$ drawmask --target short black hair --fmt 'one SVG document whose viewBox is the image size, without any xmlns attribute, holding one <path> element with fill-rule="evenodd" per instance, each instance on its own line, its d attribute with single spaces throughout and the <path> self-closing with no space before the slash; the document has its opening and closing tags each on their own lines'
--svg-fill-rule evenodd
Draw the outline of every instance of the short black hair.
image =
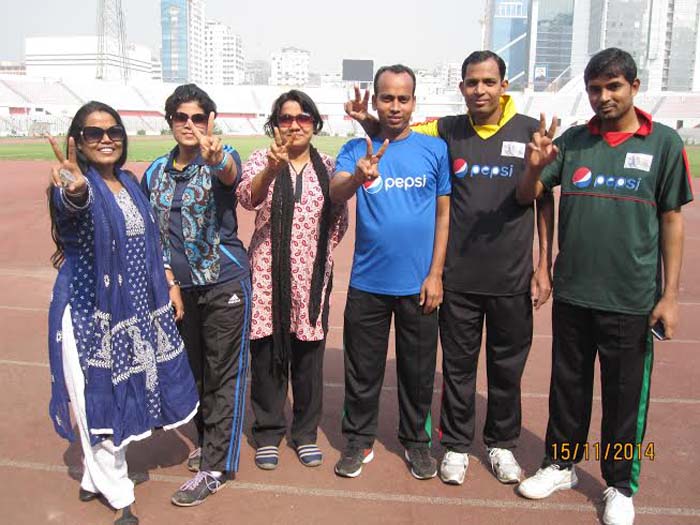
<svg viewBox="0 0 700 525">
<path fill-rule="evenodd" d="M 207 117 L 212 111 L 216 117 L 217 111 L 216 104 L 206 92 L 195 84 L 191 83 L 178 86 L 170 96 L 166 99 L 165 106 L 165 118 L 169 125 L 171 125 L 173 115 L 177 110 L 181 104 L 194 101 L 199 103 Z"/>
<path fill-rule="evenodd" d="M 461 77 L 463 81 L 465 77 L 467 69 L 470 64 L 477 64 L 482 63 L 490 59 L 494 60 L 498 66 L 501 81 L 505 80 L 506 72 L 506 65 L 503 59 L 499 55 L 492 51 L 488 50 L 482 50 L 478 51 L 474 51 L 463 61 L 461 69 Z"/>
<path fill-rule="evenodd" d="M 637 79 L 637 66 L 633 58 L 629 53 L 621 49 L 612 47 L 603 50 L 594 55 L 590 60 L 587 65 L 584 72 L 584 80 L 586 87 L 590 80 L 600 77 L 612 78 L 621 75 L 631 84 Z"/>
<path fill-rule="evenodd" d="M 122 119 L 118 112 L 110 106 L 104 103 L 97 101 L 89 101 L 78 109 L 72 120 L 67 133 L 66 144 L 66 158 L 68 155 L 68 138 L 71 137 L 74 139 L 76 146 L 81 142 L 82 138 L 81 134 L 88 116 L 95 112 L 103 112 L 111 115 L 114 119 L 117 125 L 125 129 Z M 126 163 L 128 147 L 128 138 L 125 133 L 124 139 L 122 143 L 122 151 L 120 156 L 114 166 L 121 168 Z M 77 161 L 82 173 L 86 173 L 89 167 L 89 162 L 81 150 L 76 147 Z"/>
<path fill-rule="evenodd" d="M 404 73 L 408 74 L 411 78 L 413 82 L 413 87 L 412 94 L 415 95 L 416 85 L 416 79 L 415 74 L 411 68 L 407 66 L 400 64 L 395 64 L 388 66 L 383 66 L 378 69 L 375 74 L 373 82 L 374 92 L 376 95 L 378 92 L 378 81 L 381 75 L 386 72 L 390 72 L 396 74 L 400 74 Z"/>
<path fill-rule="evenodd" d="M 274 128 L 279 126 L 279 118 L 281 110 L 284 104 L 289 101 L 297 102 L 301 106 L 302 111 L 311 115 L 314 121 L 314 135 L 322 130 L 323 126 L 323 121 L 319 111 L 316 105 L 309 95 L 302 91 L 293 89 L 281 94 L 273 103 L 270 114 L 264 126 L 265 133 L 270 137 L 274 137 Z"/>
</svg>

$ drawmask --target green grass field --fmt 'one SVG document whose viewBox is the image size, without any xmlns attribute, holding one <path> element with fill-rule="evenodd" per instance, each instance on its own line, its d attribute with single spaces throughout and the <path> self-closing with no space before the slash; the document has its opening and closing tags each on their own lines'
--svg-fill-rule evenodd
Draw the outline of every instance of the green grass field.
<svg viewBox="0 0 700 525">
<path fill-rule="evenodd" d="M 39 139 L 0 139 L 0 160 L 54 160 L 54 155 L 47 141 Z M 129 162 L 146 161 L 151 161 L 169 151 L 176 143 L 169 137 L 136 137 L 129 137 Z M 230 144 L 237 149 L 244 162 L 254 150 L 268 147 L 272 140 L 265 136 L 233 136 L 224 138 L 224 142 Z M 340 148 L 348 139 L 344 137 L 338 137 L 318 136 L 313 138 L 313 143 L 318 150 L 334 157 Z"/>
<path fill-rule="evenodd" d="M 54 160 L 54 155 L 47 141 L 39 139 L 0 139 L 0 160 Z M 168 137 L 129 137 L 129 161 L 133 162 L 142 161 L 148 162 L 169 151 L 174 145 L 174 141 Z M 255 149 L 268 147 L 270 139 L 264 136 L 233 136 L 224 138 L 224 141 L 236 147 L 244 162 Z M 332 156 L 335 156 L 340 148 L 348 139 L 344 137 L 328 137 L 320 136 L 314 138 L 314 144 L 320 151 Z M 693 177 L 700 177 L 700 146 L 688 146 L 687 151 Z"/>
</svg>

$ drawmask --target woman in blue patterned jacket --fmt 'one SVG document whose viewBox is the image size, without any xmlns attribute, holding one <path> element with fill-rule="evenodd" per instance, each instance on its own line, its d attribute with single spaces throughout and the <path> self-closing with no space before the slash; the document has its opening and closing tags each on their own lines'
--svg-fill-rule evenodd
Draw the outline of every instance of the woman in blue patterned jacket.
<svg viewBox="0 0 700 525">
<path fill-rule="evenodd" d="M 148 437 L 154 427 L 173 428 L 187 422 L 194 416 L 198 405 L 196 388 L 174 320 L 162 260 L 158 229 L 148 203 L 132 174 L 121 169 L 127 157 L 127 138 L 122 121 L 114 109 L 99 102 L 89 102 L 78 110 L 69 128 L 66 157 L 53 138 L 49 139 L 60 165 L 52 170 L 53 186 L 48 190 L 53 239 L 58 247 L 51 260 L 59 272 L 54 288 L 49 315 L 49 348 L 52 383 L 50 413 L 58 435 L 74 441 L 68 407 L 71 402 L 84 454 L 84 469 L 79 495 L 81 501 L 90 501 L 101 495 L 117 510 L 116 525 L 133 525 L 139 522 L 130 508 L 134 501 L 134 488 L 127 471 L 126 448 L 128 443 Z"/>
<path fill-rule="evenodd" d="M 240 179 L 241 163 L 237 152 L 214 135 L 215 104 L 208 94 L 194 84 L 178 86 L 165 102 L 165 116 L 177 144 L 169 153 L 155 160 L 147 170 L 142 180 L 142 186 L 148 195 L 159 224 L 172 301 L 176 306 L 176 314 L 200 395 L 201 410 L 195 419 L 198 443 L 188 462 L 189 470 L 200 471 L 173 494 L 172 503 L 179 506 L 195 506 L 218 490 L 238 467 L 245 400 L 248 359 L 250 304 L 250 271 L 246 251 L 237 234 L 236 189 Z"/>
</svg>

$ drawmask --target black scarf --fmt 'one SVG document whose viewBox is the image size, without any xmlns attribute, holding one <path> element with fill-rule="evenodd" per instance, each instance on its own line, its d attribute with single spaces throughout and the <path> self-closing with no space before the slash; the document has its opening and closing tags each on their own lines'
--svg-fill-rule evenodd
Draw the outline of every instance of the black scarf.
<svg viewBox="0 0 700 525">
<path fill-rule="evenodd" d="M 273 368 L 279 373 L 286 369 L 291 348 L 290 329 L 291 305 L 291 236 L 295 202 L 289 164 L 276 176 L 272 199 L 271 222 L 272 270 Z M 329 175 L 326 167 L 316 149 L 310 145 L 310 156 L 324 199 L 319 228 L 319 236 L 313 270 L 308 308 L 311 326 L 315 325 L 321 310 L 323 285 L 328 248 L 329 232 L 331 217 L 331 204 L 329 192 Z M 331 288 L 332 274 L 325 296 L 323 321 L 324 334 L 327 330 L 328 296 Z"/>
</svg>

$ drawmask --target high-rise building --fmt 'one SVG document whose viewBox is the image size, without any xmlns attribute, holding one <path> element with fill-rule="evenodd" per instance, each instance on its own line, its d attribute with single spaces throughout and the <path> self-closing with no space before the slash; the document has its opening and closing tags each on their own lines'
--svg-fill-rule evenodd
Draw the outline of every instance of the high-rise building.
<svg viewBox="0 0 700 525">
<path fill-rule="evenodd" d="M 229 26 L 216 21 L 208 20 L 206 24 L 205 39 L 205 56 L 204 83 L 211 84 L 234 85 L 244 83 L 244 58 L 241 37 L 233 32 Z"/>
<path fill-rule="evenodd" d="M 590 0 L 590 12 L 589 51 L 591 55 L 604 48 L 617 47 L 629 52 L 637 64 L 642 82 L 642 89 L 683 91 L 700 90 L 700 41 L 698 27 L 700 20 L 700 0 Z"/>
<path fill-rule="evenodd" d="M 537 39 L 533 48 L 531 43 L 531 58 L 534 62 L 528 75 L 528 84 L 534 86 L 534 90 L 541 91 L 562 86 L 570 78 L 572 58 L 574 8 L 575 0 L 533 0 L 533 7 L 531 17 L 532 38 Z"/>
<path fill-rule="evenodd" d="M 486 0 L 486 12 L 487 26 L 484 33 L 485 46 L 500 55 L 506 63 L 507 69 L 507 75 L 512 88 L 521 89 L 527 85 L 529 62 L 529 14 L 531 0 Z"/>
<path fill-rule="evenodd" d="M 483 45 L 499 54 L 506 63 L 512 88 L 532 87 L 536 90 L 559 89 L 570 79 L 581 75 L 591 55 L 605 48 L 618 47 L 629 52 L 637 64 L 643 89 L 685 91 L 700 91 L 700 0 L 486 0 L 484 39 Z"/>
<path fill-rule="evenodd" d="M 700 2 L 696 0 L 652 0 L 649 10 L 649 23 L 648 46 L 646 61 L 645 80 L 650 90 L 695 91 L 700 90 L 700 41 L 697 24 L 700 23 Z"/>
<path fill-rule="evenodd" d="M 205 5 L 204 0 L 161 0 L 161 14 L 162 46 L 161 57 L 163 80 L 167 82 L 183 83 L 188 82 L 202 82 L 204 78 L 205 55 L 204 48 L 205 19 L 204 15 Z"/>
<path fill-rule="evenodd" d="M 271 58 L 271 68 L 270 85 L 287 86 L 304 86 L 308 83 L 309 77 L 309 72 L 310 54 L 308 51 L 292 47 L 286 47 L 279 52 L 273 54 Z"/>
</svg>

